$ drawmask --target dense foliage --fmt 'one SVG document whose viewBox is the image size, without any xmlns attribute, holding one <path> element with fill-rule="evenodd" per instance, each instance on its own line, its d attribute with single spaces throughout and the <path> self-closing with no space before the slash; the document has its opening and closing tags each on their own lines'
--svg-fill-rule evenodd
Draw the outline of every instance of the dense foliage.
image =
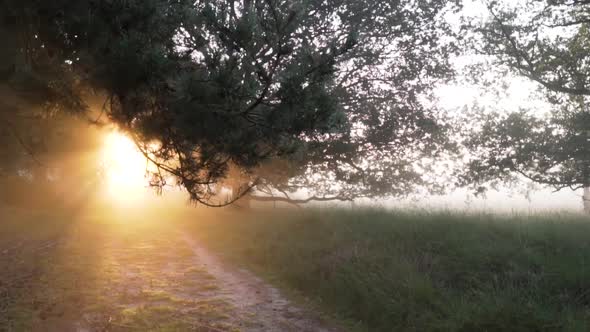
<svg viewBox="0 0 590 332">
<path fill-rule="evenodd" d="M 343 198 L 404 193 L 422 183 L 421 168 L 414 165 L 425 156 L 434 157 L 446 147 L 445 127 L 428 101 L 429 89 L 437 82 L 453 75 L 447 60 L 456 49 L 442 14 L 452 9 L 455 1 L 442 0 L 381 2 L 350 0 L 317 1 L 313 0 L 284 1 L 278 0 L 209 1 L 167 0 L 57 1 L 3 0 L 0 21 L 0 32 L 5 45 L 0 52 L 0 81 L 4 95 L 14 96 L 15 102 L 2 101 L 2 121 L 5 125 L 33 109 L 37 112 L 65 111 L 75 113 L 91 112 L 92 99 L 106 97 L 99 104 L 112 121 L 132 135 L 158 169 L 152 176 L 152 184 L 160 187 L 171 173 L 196 201 L 209 205 L 232 166 L 247 182 L 236 199 L 251 186 L 262 185 L 292 192 L 304 187 L 319 197 L 335 196 Z M 289 164 L 276 176 L 256 168 L 269 161 Z"/>
</svg>

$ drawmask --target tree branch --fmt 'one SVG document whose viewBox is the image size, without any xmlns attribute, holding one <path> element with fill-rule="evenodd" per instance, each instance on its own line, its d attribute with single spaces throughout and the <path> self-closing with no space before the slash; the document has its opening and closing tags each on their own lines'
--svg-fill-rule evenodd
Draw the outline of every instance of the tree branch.
<svg viewBox="0 0 590 332">
<path fill-rule="evenodd" d="M 303 199 L 294 199 L 289 197 L 269 196 L 251 196 L 252 200 L 264 202 L 284 202 L 292 204 L 304 204 L 309 203 L 315 201 L 319 202 L 336 201 L 346 202 L 347 201 L 352 201 L 353 199 L 347 197 L 341 196 L 333 196 L 323 197 L 313 196 Z"/>
</svg>

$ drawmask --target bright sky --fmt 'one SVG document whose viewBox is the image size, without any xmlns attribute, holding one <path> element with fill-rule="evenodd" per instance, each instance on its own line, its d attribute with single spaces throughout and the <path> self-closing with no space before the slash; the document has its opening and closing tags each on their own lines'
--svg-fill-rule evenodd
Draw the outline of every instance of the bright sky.
<svg viewBox="0 0 590 332">
<path fill-rule="evenodd" d="M 533 190 L 527 189 L 528 184 L 524 183 L 522 185 L 511 189 L 506 188 L 498 191 L 491 191 L 487 193 L 487 198 L 474 198 L 468 190 L 458 190 L 448 195 L 442 196 L 433 196 L 417 201 L 407 200 L 397 203 L 391 203 L 425 208 L 429 206 L 440 208 L 488 210 L 492 209 L 506 211 L 516 210 L 521 212 L 532 211 L 561 210 L 580 210 L 582 206 L 581 191 L 575 192 L 567 189 L 557 193 L 550 189 L 541 189 Z M 485 108 L 492 108 L 498 111 L 505 111 L 509 112 L 524 108 L 529 108 L 541 113 L 546 112 L 550 109 L 547 103 L 535 96 L 537 84 L 525 78 L 514 77 L 505 77 L 502 82 L 495 81 L 496 85 L 506 84 L 506 90 L 501 92 L 501 104 L 498 104 L 498 97 L 486 91 L 483 87 L 470 84 L 453 84 L 440 87 L 437 92 L 441 105 L 451 114 L 459 112 L 464 108 L 476 104 Z M 486 8 L 482 1 L 466 1 L 463 13 L 472 22 L 482 22 L 487 17 Z M 482 59 L 475 56 L 465 56 L 454 59 L 453 63 L 459 73 L 464 73 L 467 65 L 478 62 Z M 460 20 L 458 16 L 451 16 L 447 18 L 458 25 Z M 507 1 L 511 6 L 519 2 Z M 528 198 L 525 192 L 529 191 Z"/>
</svg>

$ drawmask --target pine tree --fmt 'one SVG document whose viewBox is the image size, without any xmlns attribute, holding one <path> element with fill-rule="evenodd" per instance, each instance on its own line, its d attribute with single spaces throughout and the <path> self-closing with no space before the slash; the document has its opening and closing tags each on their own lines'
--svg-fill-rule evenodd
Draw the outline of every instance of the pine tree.
<svg viewBox="0 0 590 332">
<path fill-rule="evenodd" d="M 269 187 L 286 192 L 305 187 L 312 191 L 312 197 L 350 199 L 355 197 L 403 194 L 425 182 L 413 163 L 423 156 L 433 157 L 448 147 L 445 126 L 427 98 L 434 85 L 453 76 L 448 57 L 457 51 L 450 28 L 441 17 L 446 11 L 455 9 L 455 1 L 439 0 L 361 1 L 357 0 L 207 0 L 152 0 L 66 1 L 2 0 L 1 29 L 6 45 L 2 50 L 0 84 L 16 96 L 39 109 L 76 113 L 89 112 L 87 97 L 97 93 L 107 95 L 104 106 L 108 118 L 132 136 L 158 170 L 152 177 L 156 187 L 170 174 L 190 193 L 192 200 L 211 206 L 225 205 L 214 201 L 231 166 L 240 170 L 248 180 L 234 199 L 238 199 L 255 187 Z M 290 164 L 280 179 L 257 171 L 280 160 Z M 2 105 L 3 120 L 21 112 Z"/>
</svg>

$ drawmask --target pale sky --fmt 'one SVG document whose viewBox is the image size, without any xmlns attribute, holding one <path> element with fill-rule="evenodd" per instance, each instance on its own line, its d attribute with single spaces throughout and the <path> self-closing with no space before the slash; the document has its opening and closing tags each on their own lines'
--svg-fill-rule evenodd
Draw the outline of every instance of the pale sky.
<svg viewBox="0 0 590 332">
<path fill-rule="evenodd" d="M 582 209 L 582 190 L 575 192 L 565 189 L 556 193 L 551 189 L 541 189 L 532 191 L 527 199 L 524 194 L 527 190 L 527 182 L 521 185 L 511 189 L 506 188 L 499 191 L 489 191 L 486 198 L 474 198 L 468 190 L 458 190 L 448 195 L 423 197 L 419 199 L 398 201 L 394 200 L 388 201 L 388 204 L 426 208 L 431 207 L 440 208 L 490 210 L 528 212 L 554 210 L 565 210 L 578 211 Z M 442 86 L 437 91 L 437 96 L 444 109 L 451 114 L 457 112 L 476 103 L 481 107 L 510 112 L 523 108 L 533 109 L 541 114 L 550 110 L 548 104 L 536 96 L 537 84 L 525 78 L 513 76 L 514 77 L 504 77 L 502 82 L 497 82 L 498 87 L 504 82 L 508 88 L 502 92 L 501 104 L 498 103 L 498 98 L 490 93 L 480 86 L 460 83 Z M 486 17 L 486 9 L 482 0 L 477 1 L 466 1 L 463 15 L 468 16 L 471 22 L 482 22 Z M 456 58 L 453 62 L 458 72 L 463 73 L 467 65 L 484 60 L 475 56 L 464 56 Z M 459 22 L 459 17 L 450 15 L 447 19 L 452 22 Z M 519 3 L 511 1 L 510 5 Z"/>
<path fill-rule="evenodd" d="M 467 211 L 481 211 L 507 213 L 533 213 L 559 211 L 578 212 L 582 210 L 582 191 L 575 192 L 565 189 L 556 193 L 552 189 L 532 188 L 530 183 L 523 180 L 522 184 L 497 190 L 491 190 L 486 193 L 486 197 L 474 197 L 469 189 L 460 189 L 444 196 L 422 195 L 404 199 L 394 198 L 377 201 L 373 200 L 358 200 L 357 205 L 375 205 L 390 208 L 394 207 L 431 210 L 432 209 L 447 209 Z M 549 105 L 537 96 L 537 84 L 525 78 L 513 76 L 494 77 L 490 76 L 495 86 L 505 85 L 506 89 L 499 90 L 500 98 L 481 86 L 463 83 L 450 84 L 439 87 L 436 92 L 439 104 L 445 111 L 452 115 L 475 104 L 485 109 L 510 112 L 525 108 L 531 109 L 542 114 L 550 110 Z M 458 28 L 461 23 L 461 15 L 466 20 L 472 23 L 481 23 L 485 21 L 487 16 L 487 10 L 483 0 L 465 0 L 463 11 L 457 14 L 448 14 L 445 18 L 454 26 Z M 452 61 L 460 77 L 469 75 L 466 69 L 468 65 L 487 60 L 481 56 L 471 55 L 465 55 L 456 58 Z M 346 206 L 351 203 L 313 203 L 317 206 Z M 516 6 L 524 0 L 502 0 L 505 5 Z M 464 81 L 459 77 L 458 82 Z"/>
</svg>

